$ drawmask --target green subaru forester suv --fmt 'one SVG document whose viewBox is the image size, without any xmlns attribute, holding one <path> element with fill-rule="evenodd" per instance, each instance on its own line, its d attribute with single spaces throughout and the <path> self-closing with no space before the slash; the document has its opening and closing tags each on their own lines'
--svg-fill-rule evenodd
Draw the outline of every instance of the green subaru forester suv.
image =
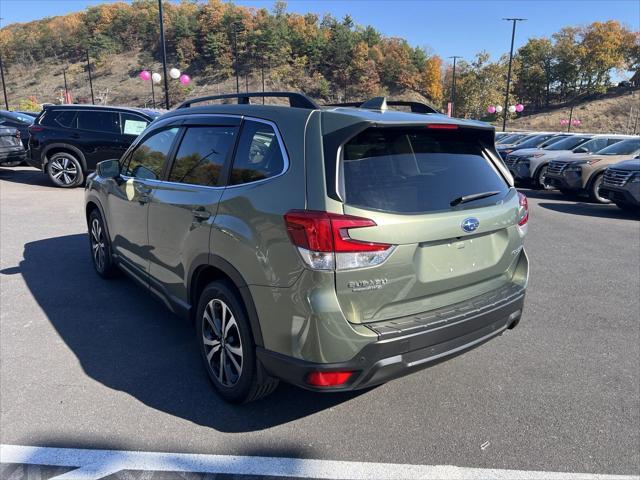
<svg viewBox="0 0 640 480">
<path fill-rule="evenodd" d="M 412 112 L 389 109 L 384 97 L 349 106 L 320 107 L 301 93 L 279 92 L 215 96 L 190 100 L 151 123 L 120 159 L 101 162 L 86 183 L 86 212 L 93 263 L 98 274 L 107 278 L 120 268 L 160 298 L 174 312 L 193 320 L 204 364 L 216 390 L 227 402 L 249 402 L 274 390 L 279 379 L 315 391 L 344 391 L 377 385 L 464 352 L 514 327 L 521 317 L 528 278 L 528 260 L 522 245 L 528 222 L 528 200 L 513 187 L 513 180 L 494 148 L 494 128 L 484 123 L 448 118 L 421 104 L 410 104 Z M 289 100 L 289 106 L 251 103 L 253 97 L 281 97 Z M 212 105 L 211 101 L 232 98 L 238 103 Z"/>
</svg>

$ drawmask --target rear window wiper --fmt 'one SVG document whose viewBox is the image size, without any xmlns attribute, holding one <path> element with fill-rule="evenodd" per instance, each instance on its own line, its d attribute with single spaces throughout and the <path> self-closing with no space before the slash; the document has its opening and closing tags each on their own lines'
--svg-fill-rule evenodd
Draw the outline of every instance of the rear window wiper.
<svg viewBox="0 0 640 480">
<path fill-rule="evenodd" d="M 493 196 L 502 193 L 499 191 L 490 191 L 486 192 L 478 193 L 467 195 L 461 196 L 456 198 L 450 202 L 450 206 L 454 207 L 455 206 L 472 201 L 481 199 Z"/>
</svg>

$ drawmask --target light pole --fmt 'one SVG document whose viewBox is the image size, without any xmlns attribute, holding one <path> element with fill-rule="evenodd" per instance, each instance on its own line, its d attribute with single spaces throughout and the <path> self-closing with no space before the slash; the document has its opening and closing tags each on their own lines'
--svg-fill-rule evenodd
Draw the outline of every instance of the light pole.
<svg viewBox="0 0 640 480">
<path fill-rule="evenodd" d="M 3 64 L 1 52 L 0 53 L 0 75 L 2 82 L 3 91 L 4 97 L 5 108 L 8 112 L 9 108 L 8 100 L 5 81 L 4 74 L 4 66 Z M 4 18 L 0 17 L 0 21 Z"/>
<path fill-rule="evenodd" d="M 93 88 L 92 83 L 92 78 L 90 66 L 89 52 L 86 49 L 86 56 L 87 68 L 91 94 L 92 104 L 95 105 L 95 101 Z"/>
<path fill-rule="evenodd" d="M 159 10 L 160 35 L 161 49 L 162 53 L 163 73 L 164 79 L 165 101 L 165 106 L 168 111 L 170 107 L 169 99 L 168 80 L 167 69 L 166 48 L 163 21 L 163 9 L 162 0 L 158 0 Z"/>
<path fill-rule="evenodd" d="M 503 133 L 506 129 L 506 124 L 508 112 L 509 96 L 509 92 L 511 77 L 512 65 L 514 42 L 515 37 L 516 23 L 519 21 L 524 21 L 527 19 L 521 18 L 503 18 L 503 20 L 512 22 L 512 32 L 510 52 L 509 62 L 508 69 L 507 82 L 504 107 L 503 126 Z"/>
<path fill-rule="evenodd" d="M 9 107 L 7 94 L 5 81 L 4 72 L 4 68 L 2 60 L 2 56 L 0 52 L 0 78 L 1 76 L 3 90 L 5 107 L 6 110 L 9 110 Z"/>
<path fill-rule="evenodd" d="M 462 57 L 454 55 L 447 58 L 452 58 L 453 60 L 452 84 L 451 97 L 451 116 L 455 118 L 455 100 L 456 78 L 456 61 L 458 58 L 462 58 Z"/>
<path fill-rule="evenodd" d="M 234 21 L 233 26 L 233 30 L 234 52 L 234 58 L 235 56 L 234 66 L 236 81 L 236 93 L 239 93 L 239 83 L 238 60 L 237 37 L 237 25 Z"/>
<path fill-rule="evenodd" d="M 64 88 L 65 94 L 64 103 L 67 103 L 69 100 L 67 83 L 66 74 L 66 69 L 68 68 L 63 68 L 62 70 L 63 74 L 64 84 Z"/>
</svg>

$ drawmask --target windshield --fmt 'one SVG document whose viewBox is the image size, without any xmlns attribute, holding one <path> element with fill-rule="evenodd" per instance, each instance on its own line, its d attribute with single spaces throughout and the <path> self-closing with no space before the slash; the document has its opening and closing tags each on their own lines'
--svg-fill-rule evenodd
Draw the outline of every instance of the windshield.
<svg viewBox="0 0 640 480">
<path fill-rule="evenodd" d="M 546 140 L 541 146 L 541 148 L 547 148 L 552 145 L 569 137 L 565 136 L 555 136 Z"/>
<path fill-rule="evenodd" d="M 344 145 L 340 183 L 344 192 L 345 203 L 364 208 L 397 213 L 422 213 L 451 210 L 453 201 L 459 198 L 485 192 L 492 192 L 492 196 L 479 198 L 465 203 L 473 207 L 482 207 L 495 204 L 510 188 L 487 157 L 483 153 L 482 145 L 467 134 L 448 132 L 426 132 L 422 129 L 410 128 L 369 128 L 355 137 Z"/>
<path fill-rule="evenodd" d="M 519 143 L 518 142 L 518 147 L 527 148 L 532 147 L 536 147 L 542 143 L 547 139 L 549 138 L 549 135 L 535 135 L 535 136 L 528 138 L 525 139 Z"/>
<path fill-rule="evenodd" d="M 502 144 L 516 144 L 524 139 L 528 135 L 524 134 L 516 134 L 518 135 L 513 135 L 509 137 L 504 141 L 499 142 Z"/>
<path fill-rule="evenodd" d="M 610 146 L 605 148 L 598 152 L 598 155 L 631 155 L 638 152 L 640 149 L 640 139 L 628 139 L 630 140 L 621 141 Z"/>
<path fill-rule="evenodd" d="M 568 137 L 546 148 L 546 150 L 554 151 L 559 150 L 571 150 L 576 147 L 588 141 L 591 137 L 576 136 L 571 136 L 573 137 Z"/>
</svg>

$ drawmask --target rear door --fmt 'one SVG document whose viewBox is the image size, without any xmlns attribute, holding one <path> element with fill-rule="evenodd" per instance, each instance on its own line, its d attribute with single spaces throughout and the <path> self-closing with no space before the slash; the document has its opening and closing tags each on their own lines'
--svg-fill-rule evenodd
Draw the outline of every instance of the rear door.
<svg viewBox="0 0 640 480">
<path fill-rule="evenodd" d="M 131 272 L 146 283 L 150 259 L 154 253 L 148 238 L 148 206 L 155 189 L 161 185 L 162 176 L 178 135 L 179 127 L 168 127 L 164 129 L 153 131 L 142 140 L 123 161 L 121 178 L 112 182 L 108 197 L 108 225 L 114 252 L 122 258 Z"/>
<path fill-rule="evenodd" d="M 519 208 L 518 194 L 498 168 L 494 153 L 490 152 L 484 133 L 457 129 L 430 130 L 423 126 L 419 128 L 405 127 L 368 128 L 342 146 L 338 183 L 346 214 L 373 220 L 376 226 L 348 230 L 348 235 L 355 240 L 393 245 L 394 251 L 383 264 L 373 267 L 336 271 L 336 288 L 343 311 L 351 322 L 368 322 L 416 314 L 468 299 L 503 286 L 510 281 L 523 242 L 516 224 Z M 473 194 L 487 194 L 486 198 L 469 200 Z"/>
<path fill-rule="evenodd" d="M 77 112 L 77 131 L 71 131 L 70 136 L 72 141 L 83 151 L 87 164 L 87 170 L 93 171 L 97 163 L 104 160 L 120 158 L 131 143 L 126 141 L 121 133 L 119 112 L 99 109 L 84 109 Z"/>
<path fill-rule="evenodd" d="M 218 204 L 224 190 L 224 171 L 231 155 L 236 138 L 240 117 L 211 115 L 190 116 L 185 119 L 179 136 L 175 156 L 168 170 L 166 180 L 155 186 L 149 207 L 148 229 L 149 233 L 151 287 L 159 289 L 175 303 L 180 304 L 187 301 L 187 286 L 188 268 L 198 256 L 208 257 L 209 251 L 209 239 L 211 227 L 216 215 Z"/>
</svg>

